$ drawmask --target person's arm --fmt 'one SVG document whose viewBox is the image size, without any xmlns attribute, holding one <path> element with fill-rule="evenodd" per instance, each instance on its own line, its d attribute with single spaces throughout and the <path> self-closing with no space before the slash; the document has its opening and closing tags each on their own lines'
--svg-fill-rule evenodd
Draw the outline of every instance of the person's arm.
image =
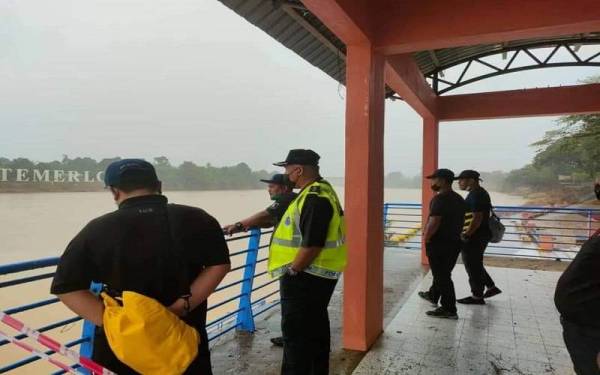
<svg viewBox="0 0 600 375">
<path fill-rule="evenodd" d="M 190 286 L 191 296 L 189 299 L 189 311 L 191 311 L 205 301 L 214 291 L 227 274 L 231 268 L 230 264 L 221 264 L 219 265 L 209 266 L 203 269 Z M 180 297 L 168 308 L 174 313 L 179 316 L 185 316 L 187 312 L 186 309 L 186 301 Z"/>
<path fill-rule="evenodd" d="M 428 220 L 427 224 L 425 228 L 425 233 L 424 235 L 425 243 L 430 243 L 431 239 L 435 234 L 438 230 L 441 224 L 442 218 L 441 216 L 430 216 Z"/>
<path fill-rule="evenodd" d="M 57 295 L 61 302 L 65 304 L 69 309 L 79 316 L 93 323 L 98 326 L 102 326 L 103 320 L 104 305 L 101 299 L 88 290 L 79 290 L 71 292 Z"/>
<path fill-rule="evenodd" d="M 268 228 L 273 226 L 273 218 L 265 209 L 249 217 L 239 221 L 241 226 L 235 225 L 238 223 L 228 225 L 223 228 L 223 230 L 226 234 L 231 235 L 239 232 L 249 230 L 247 229 L 255 227 L 264 228 Z"/>
<path fill-rule="evenodd" d="M 292 263 L 291 267 L 294 271 L 299 272 L 307 268 L 316 258 L 319 254 L 323 247 L 314 246 L 312 247 L 302 247 L 300 248 L 296 257 Z"/>
</svg>

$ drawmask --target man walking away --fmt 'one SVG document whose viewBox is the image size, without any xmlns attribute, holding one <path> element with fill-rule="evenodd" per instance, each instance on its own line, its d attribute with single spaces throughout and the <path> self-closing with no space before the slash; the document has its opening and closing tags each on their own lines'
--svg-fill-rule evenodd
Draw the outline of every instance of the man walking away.
<svg viewBox="0 0 600 375">
<path fill-rule="evenodd" d="M 260 180 L 267 183 L 268 192 L 271 199 L 275 202 L 264 210 L 253 215 L 234 224 L 228 225 L 223 228 L 224 232 L 230 235 L 239 232 L 248 230 L 248 228 L 257 227 L 265 228 L 277 226 L 291 202 L 298 196 L 293 191 L 293 185 L 284 174 L 276 174 L 270 180 Z M 271 341 L 275 346 L 284 347 L 283 337 L 280 336 L 271 338 Z"/>
<path fill-rule="evenodd" d="M 563 328 L 563 337 L 574 366 L 575 372 L 579 375 L 600 375 L 600 367 L 600 322 L 600 236 L 596 234 L 584 243 L 572 262 L 559 279 L 556 287 L 554 299 L 557 308 L 561 316 L 561 321 Z"/>
<path fill-rule="evenodd" d="M 467 207 L 467 211 L 465 219 L 465 230 L 462 236 L 462 244 L 461 255 L 469 280 L 472 295 L 456 301 L 462 304 L 474 304 L 481 305 L 485 304 L 484 298 L 490 298 L 502 292 L 496 285 L 484 267 L 483 260 L 484 253 L 491 238 L 491 232 L 489 226 L 489 222 L 492 206 L 489 194 L 480 184 L 480 174 L 473 170 L 465 170 L 457 177 L 459 188 L 469 192 L 465 200 Z"/>
<path fill-rule="evenodd" d="M 109 345 L 102 326 L 103 322 L 104 306 L 100 299 L 89 291 L 90 282 L 103 283 L 105 293 L 117 298 L 124 291 L 132 291 L 154 299 L 182 318 L 184 322 L 197 330 L 201 340 L 197 355 L 184 374 L 212 375 L 206 328 L 207 299 L 230 269 L 229 252 L 219 223 L 206 212 L 198 208 L 172 204 L 167 204 L 167 198 L 161 194 L 161 184 L 152 165 L 140 159 L 126 159 L 109 164 L 105 174 L 105 184 L 110 190 L 118 210 L 92 220 L 68 245 L 60 260 L 51 287 L 51 293 L 56 294 L 65 305 L 78 315 L 97 325 L 94 341 L 93 359 L 105 367 L 121 375 L 137 373 L 118 360 Z M 191 294 L 181 296 L 178 281 L 186 277 Z"/>
<path fill-rule="evenodd" d="M 288 207 L 273 236 L 269 252 L 268 270 L 272 277 L 280 277 L 280 286 L 282 321 L 282 329 L 284 345 L 281 375 L 324 375 L 329 373 L 330 335 L 330 326 L 327 308 L 338 280 L 346 265 L 345 224 L 342 206 L 332 186 L 320 177 L 318 163 L 320 156 L 312 150 L 297 149 L 290 151 L 285 161 L 274 165 L 284 167 L 289 178 L 301 190 L 298 196 Z"/>
<path fill-rule="evenodd" d="M 426 245 L 426 253 L 429 259 L 430 268 L 433 276 L 433 284 L 428 292 L 419 292 L 419 296 L 429 301 L 435 305 L 441 300 L 441 307 L 425 313 L 430 316 L 439 318 L 458 319 L 454 286 L 451 277 L 451 273 L 456 263 L 460 249 L 460 237 L 464 222 L 465 206 L 463 198 L 451 188 L 455 174 L 449 169 L 438 169 L 432 175 L 427 177 L 431 182 L 431 189 L 437 193 L 430 203 L 430 210 L 429 219 L 424 232 L 424 238 Z"/>
</svg>

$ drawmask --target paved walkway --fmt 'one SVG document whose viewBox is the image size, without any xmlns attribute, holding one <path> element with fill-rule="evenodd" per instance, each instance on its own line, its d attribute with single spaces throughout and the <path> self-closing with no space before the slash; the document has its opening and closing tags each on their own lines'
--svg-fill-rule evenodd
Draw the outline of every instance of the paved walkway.
<svg viewBox="0 0 600 375">
<path fill-rule="evenodd" d="M 569 356 L 564 346 L 559 318 L 553 303 L 554 288 L 560 273 L 556 272 L 503 268 L 487 268 L 496 283 L 505 292 L 493 298 L 484 306 L 469 306 L 459 305 L 459 321 L 429 318 L 424 312 L 432 308 L 430 304 L 419 298 L 415 291 L 386 329 L 384 334 L 355 370 L 355 375 L 428 374 L 434 375 L 457 374 L 475 374 L 479 375 L 496 374 L 536 375 L 545 374 L 574 374 Z M 462 265 L 458 264 L 452 274 L 459 298 L 470 294 L 466 274 Z M 432 280 L 428 274 L 418 290 L 427 290 Z"/>
</svg>

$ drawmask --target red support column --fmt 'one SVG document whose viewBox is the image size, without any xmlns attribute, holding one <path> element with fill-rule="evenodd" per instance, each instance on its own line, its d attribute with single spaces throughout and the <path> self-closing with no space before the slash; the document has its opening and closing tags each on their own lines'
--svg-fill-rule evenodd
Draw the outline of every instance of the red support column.
<svg viewBox="0 0 600 375">
<path fill-rule="evenodd" d="M 429 215 L 429 203 L 433 196 L 433 192 L 430 188 L 430 182 L 425 177 L 433 173 L 438 167 L 439 137 L 439 121 L 435 118 L 423 118 L 423 152 L 422 179 L 422 230 L 424 231 Z M 429 264 L 428 261 L 425 250 L 425 243 L 423 238 L 422 242 L 421 257 L 422 264 Z"/>
<path fill-rule="evenodd" d="M 357 46 L 349 45 L 347 51 L 346 143 L 345 189 L 345 203 L 347 226 L 348 266 L 344 275 L 344 301 L 343 344 L 346 349 L 367 351 L 383 330 L 383 161 L 384 115 L 384 58 L 373 51 L 370 46 Z"/>
</svg>

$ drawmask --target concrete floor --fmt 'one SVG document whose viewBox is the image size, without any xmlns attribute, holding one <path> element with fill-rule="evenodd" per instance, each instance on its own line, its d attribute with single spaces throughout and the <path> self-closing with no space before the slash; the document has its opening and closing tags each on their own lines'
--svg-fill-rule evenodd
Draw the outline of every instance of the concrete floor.
<svg viewBox="0 0 600 375">
<path fill-rule="evenodd" d="M 232 374 L 247 374 L 274 375 L 279 374 L 282 353 L 281 349 L 271 345 L 269 339 L 280 334 L 280 312 L 278 308 L 274 308 L 260 317 L 256 322 L 256 331 L 253 335 L 239 332 L 225 335 L 213 344 L 212 353 L 213 371 L 215 375 Z M 384 294 L 384 324 L 390 323 L 427 273 L 427 269 L 420 265 L 420 253 L 414 250 L 386 249 L 385 255 Z M 341 345 L 341 326 L 343 280 L 336 287 L 329 309 L 332 332 L 332 349 L 330 366 L 332 375 L 351 374 L 364 356 L 364 353 L 342 350 Z"/>
<path fill-rule="evenodd" d="M 459 305 L 459 320 L 449 320 L 432 318 L 425 315 L 425 311 L 432 309 L 430 304 L 417 296 L 416 290 L 386 329 L 383 335 L 354 371 L 355 375 L 390 374 L 430 374 L 434 375 L 457 374 L 516 374 L 520 375 L 557 374 L 574 374 L 569 356 L 564 346 L 558 314 L 553 304 L 554 289 L 560 273 L 556 272 L 503 268 L 487 268 L 503 293 L 489 300 L 486 306 L 471 306 Z M 467 276 L 462 265 L 457 265 L 453 275 L 458 297 L 469 295 Z M 432 281 L 429 274 L 420 285 L 419 290 L 426 290 Z"/>
</svg>

